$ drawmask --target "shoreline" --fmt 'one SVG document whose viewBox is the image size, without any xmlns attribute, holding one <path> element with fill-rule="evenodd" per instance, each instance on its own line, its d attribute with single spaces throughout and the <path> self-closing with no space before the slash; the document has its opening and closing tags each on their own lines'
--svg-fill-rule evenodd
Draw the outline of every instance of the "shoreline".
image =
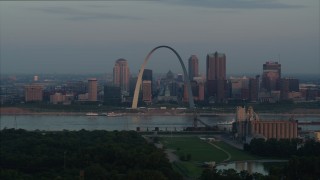
<svg viewBox="0 0 320 180">
<path fill-rule="evenodd" d="M 80 112 L 34 112 L 14 113 L 5 113 L 1 112 L 0 115 L 1 116 L 21 116 L 28 115 L 33 116 L 31 115 L 38 116 L 44 115 L 57 116 L 87 116 L 86 113 Z M 124 112 L 122 116 L 193 116 L 193 113 L 174 114 L 168 113 L 130 113 Z M 268 116 L 277 115 L 290 117 L 293 115 L 295 116 L 293 117 L 310 116 L 315 116 L 320 117 L 320 114 L 312 114 L 308 113 L 304 114 L 281 113 L 259 113 L 259 116 L 267 115 Z M 217 113 L 213 113 L 205 117 L 224 116 L 233 116 L 236 114 L 232 113 L 222 113 L 224 114 Z M 100 114 L 96 116 L 105 116 Z"/>
<path fill-rule="evenodd" d="M 19 115 L 47 115 L 68 116 L 86 116 L 86 112 L 71 112 L 55 111 L 51 111 L 37 112 L 22 108 L 11 107 L 9 108 L 0 108 L 0 115 L 14 116 Z M 129 112 L 123 111 L 118 113 L 122 113 L 125 116 L 193 116 L 193 113 L 186 112 L 182 111 L 172 110 L 167 109 L 165 110 L 159 110 L 143 112 Z M 301 110 L 295 113 L 293 112 L 274 113 L 264 112 L 266 113 L 260 112 L 256 112 L 259 116 L 268 115 L 272 116 L 273 115 L 278 115 L 291 117 L 292 116 L 296 117 L 305 116 L 319 116 L 320 118 L 320 109 L 318 113 L 318 111 L 311 111 L 306 109 L 306 113 L 302 113 Z M 207 117 L 214 116 L 233 116 L 236 114 L 234 113 L 222 113 L 206 112 L 200 113 L 202 112 L 198 113 L 197 113 L 200 117 L 203 116 L 209 116 Z M 98 116 L 102 116 L 104 115 L 99 115 L 103 113 L 104 112 L 100 112 Z M 309 113 L 312 112 L 314 113 Z"/>
</svg>

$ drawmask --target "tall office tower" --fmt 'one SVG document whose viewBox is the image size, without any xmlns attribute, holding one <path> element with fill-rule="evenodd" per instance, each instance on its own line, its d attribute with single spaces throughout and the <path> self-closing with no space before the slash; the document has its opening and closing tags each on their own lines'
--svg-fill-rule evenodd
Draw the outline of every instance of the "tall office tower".
<svg viewBox="0 0 320 180">
<path fill-rule="evenodd" d="M 148 103 L 152 102 L 152 96 L 151 81 L 149 80 L 144 80 L 142 83 L 143 99 L 144 102 Z"/>
<path fill-rule="evenodd" d="M 290 83 L 290 79 L 288 78 L 283 78 L 278 81 L 280 81 L 279 85 L 280 83 L 280 99 L 282 100 L 286 100 L 288 99 L 289 89 Z"/>
<path fill-rule="evenodd" d="M 249 81 L 249 100 L 252 102 L 256 102 L 258 100 L 259 84 L 259 75 L 257 75 L 256 78 L 250 78 Z"/>
<path fill-rule="evenodd" d="M 152 70 L 148 69 L 144 69 L 143 75 L 142 76 L 142 80 L 145 80 L 152 81 L 153 77 L 152 76 Z"/>
<path fill-rule="evenodd" d="M 192 81 L 194 77 L 198 77 L 199 75 L 199 61 L 196 55 L 191 55 L 188 61 L 188 67 L 189 73 L 188 71 L 189 75 L 189 80 Z"/>
<path fill-rule="evenodd" d="M 97 79 L 93 78 L 92 79 L 88 79 L 88 101 L 97 101 L 97 89 L 98 91 L 97 83 Z"/>
<path fill-rule="evenodd" d="M 281 89 L 280 88 L 279 85 L 281 77 L 281 64 L 280 64 L 277 62 L 276 62 L 269 61 L 264 64 L 263 65 L 262 83 L 262 88 L 263 88 L 268 91 L 272 91 Z"/>
<path fill-rule="evenodd" d="M 215 100 L 215 102 L 223 102 L 225 98 L 226 75 L 226 55 L 223 53 L 214 52 L 216 53 L 209 54 L 207 55 L 206 64 L 206 69 L 207 89 L 207 94 L 208 98 L 213 97 Z"/>
<path fill-rule="evenodd" d="M 123 59 L 118 59 L 115 63 L 115 65 L 113 69 L 113 80 L 114 86 L 122 88 L 121 89 L 121 91 L 125 91 L 128 92 L 129 90 L 129 78 L 130 74 L 128 65 L 127 60 Z"/>
<path fill-rule="evenodd" d="M 27 102 L 42 101 L 43 99 L 43 86 L 41 85 L 34 84 L 32 85 L 26 85 L 25 88 L 25 101 Z"/>
<path fill-rule="evenodd" d="M 220 53 L 216 52 L 215 53 L 209 54 L 207 55 L 206 68 L 207 72 L 206 73 L 207 80 L 226 80 L 226 56 L 224 53 Z"/>
</svg>

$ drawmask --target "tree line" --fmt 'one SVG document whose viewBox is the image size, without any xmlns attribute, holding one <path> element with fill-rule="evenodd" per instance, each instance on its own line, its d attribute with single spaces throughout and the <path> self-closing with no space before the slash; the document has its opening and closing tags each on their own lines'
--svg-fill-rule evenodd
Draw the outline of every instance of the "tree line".
<svg viewBox="0 0 320 180">
<path fill-rule="evenodd" d="M 120 179 L 160 179 L 183 179 L 178 173 L 174 172 L 171 165 L 165 155 L 163 151 L 146 142 L 144 138 L 134 131 L 116 131 L 110 132 L 101 130 L 89 131 L 84 130 L 76 131 L 63 131 L 57 132 L 31 131 L 8 129 L 1 130 L 0 179 Z"/>
<path fill-rule="evenodd" d="M 244 150 L 252 154 L 265 157 L 266 157 L 289 158 L 293 156 L 320 156 L 320 142 L 316 142 L 315 140 L 308 140 L 304 142 L 298 139 L 282 139 L 278 140 L 273 138 L 266 140 L 260 138 L 258 139 L 252 139 L 250 143 L 251 144 L 244 144 Z"/>
</svg>

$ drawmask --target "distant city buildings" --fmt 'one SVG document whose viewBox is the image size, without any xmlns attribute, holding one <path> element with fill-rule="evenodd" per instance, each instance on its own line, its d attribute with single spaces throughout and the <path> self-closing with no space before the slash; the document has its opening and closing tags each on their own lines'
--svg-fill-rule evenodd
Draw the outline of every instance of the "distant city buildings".
<svg viewBox="0 0 320 180">
<path fill-rule="evenodd" d="M 43 85 L 35 84 L 31 84 L 33 85 L 26 85 L 25 88 L 25 102 L 37 102 L 35 101 L 41 102 L 43 99 Z"/>
<path fill-rule="evenodd" d="M 209 54 L 207 55 L 206 62 L 206 70 L 207 90 L 207 96 L 210 100 L 211 99 L 213 98 L 214 102 L 220 103 L 224 102 L 225 98 L 226 77 L 226 55 L 222 53 L 214 52 L 216 53 Z"/>
<path fill-rule="evenodd" d="M 273 91 L 278 90 L 280 89 L 279 84 L 279 82 L 281 78 L 281 64 L 280 64 L 277 62 L 269 61 L 264 64 L 263 65 L 262 83 L 261 88 L 263 88 L 267 91 L 269 92 Z"/>
<path fill-rule="evenodd" d="M 189 73 L 188 71 L 189 75 L 188 73 L 189 77 L 189 80 L 192 81 L 194 77 L 198 77 L 199 75 L 199 61 L 196 55 L 191 55 L 189 59 L 188 60 L 188 67 Z"/>
<path fill-rule="evenodd" d="M 147 103 L 151 103 L 152 101 L 152 82 L 149 80 L 144 80 L 142 82 L 142 86 L 143 98 L 142 100 Z"/>
<path fill-rule="evenodd" d="M 112 86 L 105 85 L 104 88 L 104 104 L 106 105 L 113 106 L 117 106 L 121 104 L 122 100 L 121 88 L 120 87 Z"/>
<path fill-rule="evenodd" d="M 129 92 L 129 83 L 130 73 L 128 65 L 127 60 L 123 59 L 118 59 L 115 63 L 115 65 L 113 69 L 113 82 L 114 86 L 119 87 L 120 87 L 121 91 L 124 91 Z"/>
<path fill-rule="evenodd" d="M 148 69 L 144 69 L 143 75 L 142 78 L 142 101 L 148 104 L 150 104 L 152 103 L 152 99 L 153 85 L 153 79 L 152 70 Z"/>
<path fill-rule="evenodd" d="M 203 59 L 205 65 L 206 72 L 201 76 L 199 72 L 199 65 L 202 61 L 195 55 L 191 55 L 188 59 L 188 68 L 189 72 L 188 77 L 190 81 L 193 98 L 195 102 L 205 106 L 212 104 L 226 103 L 231 104 L 258 103 L 297 102 L 316 101 L 320 101 L 320 85 L 315 81 L 312 83 L 292 77 L 282 77 L 281 63 L 273 61 L 268 61 L 263 64 L 261 76 L 250 77 L 242 76 L 238 77 L 234 76 L 227 78 L 226 73 L 226 56 L 224 53 L 217 52 L 207 54 L 206 59 Z M 8 76 L 1 79 L 0 90 L 0 104 L 11 104 L 36 101 L 45 103 L 60 104 L 103 102 L 110 105 L 129 105 L 132 101 L 137 80 L 137 76 L 131 76 L 127 60 L 121 58 L 115 61 L 113 69 L 113 74 L 105 74 L 97 79 L 89 79 L 83 75 L 79 75 L 76 79 L 73 75 L 67 75 L 62 78 L 49 75 L 41 75 L 41 79 L 36 75 L 32 74 L 27 77 Z M 153 69 L 145 69 L 142 78 L 142 83 L 140 87 L 139 98 L 138 102 L 147 105 L 167 102 L 180 105 L 184 105 L 189 101 L 188 89 L 184 81 L 186 77 L 182 74 L 174 74 L 170 69 L 165 76 L 162 74 L 153 74 Z"/>
<path fill-rule="evenodd" d="M 258 75 L 254 78 L 249 78 L 249 101 L 253 102 L 257 102 L 258 101 L 259 85 L 259 78 L 260 76 Z"/>
<path fill-rule="evenodd" d="M 98 88 L 97 79 L 93 78 L 92 78 L 88 80 L 88 101 L 97 101 L 97 94 Z"/>
</svg>

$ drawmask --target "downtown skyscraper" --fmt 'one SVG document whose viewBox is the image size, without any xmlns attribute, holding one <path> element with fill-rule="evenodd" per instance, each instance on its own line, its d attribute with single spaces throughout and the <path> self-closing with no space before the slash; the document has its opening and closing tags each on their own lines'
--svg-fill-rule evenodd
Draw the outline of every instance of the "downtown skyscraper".
<svg viewBox="0 0 320 180">
<path fill-rule="evenodd" d="M 199 61 L 196 55 L 191 55 L 189 59 L 188 60 L 188 66 L 189 80 L 192 81 L 194 77 L 198 77 L 199 75 Z"/>
<path fill-rule="evenodd" d="M 262 88 L 269 92 L 272 91 L 278 90 L 280 89 L 279 82 L 280 84 L 281 74 L 281 64 L 280 64 L 277 62 L 269 61 L 264 64 L 263 65 L 262 83 Z"/>
<path fill-rule="evenodd" d="M 128 65 L 127 60 L 120 58 L 122 59 L 118 59 L 115 63 L 115 65 L 113 69 L 113 80 L 114 86 L 119 87 L 120 87 L 121 91 L 124 91 L 129 92 L 129 81 L 130 73 Z"/>
<path fill-rule="evenodd" d="M 223 102 L 225 98 L 226 77 L 226 54 L 222 53 L 215 52 L 215 53 L 208 54 L 206 60 L 206 70 L 207 90 L 207 97 L 209 98 L 213 98 L 215 102 Z"/>
</svg>

